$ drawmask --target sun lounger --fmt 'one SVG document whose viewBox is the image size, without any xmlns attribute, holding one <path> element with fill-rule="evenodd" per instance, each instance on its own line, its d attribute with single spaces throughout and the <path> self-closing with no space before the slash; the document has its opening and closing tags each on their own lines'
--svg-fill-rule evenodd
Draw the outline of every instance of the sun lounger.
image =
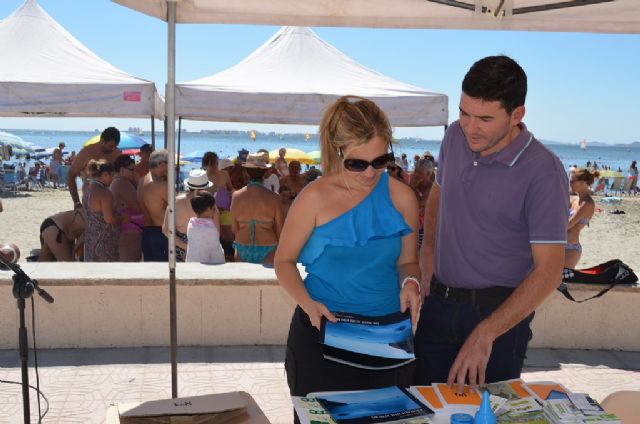
<svg viewBox="0 0 640 424">
<path fill-rule="evenodd" d="M 1 183 L 0 181 L 0 189 L 4 192 L 16 192 L 21 189 L 27 189 L 27 180 L 21 180 L 17 177 L 17 173 L 9 171 L 5 170 Z"/>
<path fill-rule="evenodd" d="M 611 186 L 606 192 L 606 196 L 609 196 L 617 194 L 621 192 L 625 179 L 622 177 L 616 177 L 613 182 Z"/>
</svg>

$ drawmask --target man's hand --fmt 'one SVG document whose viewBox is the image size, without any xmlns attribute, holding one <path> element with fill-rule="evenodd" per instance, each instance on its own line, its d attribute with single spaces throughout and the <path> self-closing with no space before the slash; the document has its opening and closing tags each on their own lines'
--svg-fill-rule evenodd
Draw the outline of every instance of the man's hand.
<svg viewBox="0 0 640 424">
<path fill-rule="evenodd" d="M 338 321 L 335 317 L 324 304 L 312 300 L 304 305 L 300 305 L 305 312 L 309 317 L 312 325 L 319 330 L 321 329 L 321 320 L 323 316 L 328 320 L 334 323 Z"/>
<path fill-rule="evenodd" d="M 452 386 L 455 382 L 458 393 L 463 393 L 467 374 L 470 387 L 475 388 L 476 386 L 485 384 L 485 375 L 487 366 L 492 350 L 494 337 L 485 329 L 481 322 L 468 337 L 459 352 L 450 370 L 447 381 L 448 386 Z"/>
</svg>

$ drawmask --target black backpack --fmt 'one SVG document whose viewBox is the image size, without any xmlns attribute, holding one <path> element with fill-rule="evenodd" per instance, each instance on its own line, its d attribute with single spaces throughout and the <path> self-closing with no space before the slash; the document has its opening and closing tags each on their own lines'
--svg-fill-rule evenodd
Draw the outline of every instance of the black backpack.
<svg viewBox="0 0 640 424">
<path fill-rule="evenodd" d="M 622 284 L 633 284 L 637 282 L 638 278 L 630 267 L 618 259 L 614 259 L 593 267 L 579 270 L 575 269 L 564 268 L 562 282 L 557 289 L 569 300 L 579 303 L 595 298 L 600 297 L 617 285 Z M 566 283 L 575 283 L 599 285 L 609 285 L 609 286 L 590 298 L 579 300 L 575 300 L 569 292 L 568 287 Z"/>
</svg>

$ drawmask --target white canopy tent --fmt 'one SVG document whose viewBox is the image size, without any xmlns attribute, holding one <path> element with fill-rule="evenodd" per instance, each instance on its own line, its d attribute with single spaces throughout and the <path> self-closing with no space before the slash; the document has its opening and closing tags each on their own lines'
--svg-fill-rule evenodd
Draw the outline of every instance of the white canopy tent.
<svg viewBox="0 0 640 424">
<path fill-rule="evenodd" d="M 168 3 L 176 5 L 176 23 L 205 23 L 326 26 L 467 29 L 487 29 L 543 31 L 622 33 L 640 33 L 640 2 L 636 0 L 393 0 L 308 0 L 302 2 L 298 0 L 246 0 L 240 1 L 214 0 L 112 0 L 118 3 L 168 22 Z"/>
<path fill-rule="evenodd" d="M 165 108 L 153 82 L 134 77 L 116 68 L 97 56 L 75 38 L 53 19 L 33 0 L 26 0 L 24 4 L 0 22 L 0 50 L 2 57 L 0 69 L 0 116 L 58 116 L 81 117 L 156 117 L 162 120 Z"/>
<path fill-rule="evenodd" d="M 392 2 L 385 0 L 275 0 L 268 1 L 260 0 L 231 1 L 227 0 L 111 0 L 130 8 L 166 21 L 168 38 L 166 107 L 167 125 L 166 139 L 169 152 L 169 168 L 168 183 L 170 187 L 175 186 L 175 23 L 261 24 L 270 25 L 331 26 L 411 28 L 477 29 L 621 33 L 640 33 L 640 1 L 636 0 L 396 0 Z M 175 269 L 175 253 L 171 252 L 169 256 L 172 396 L 177 398 L 177 345 Z M 169 196 L 169 246 L 175 246 L 175 196 Z"/>
<path fill-rule="evenodd" d="M 393 126 L 427 126 L 446 125 L 448 121 L 448 100 L 446 95 L 427 91 L 421 88 L 391 79 L 356 62 L 320 38 L 307 27 L 283 27 L 264 44 L 238 64 L 214 75 L 189 82 L 176 84 L 176 115 L 181 118 L 200 120 L 318 125 L 325 108 L 339 97 L 346 94 L 359 95 L 373 100 L 385 110 Z"/>
</svg>

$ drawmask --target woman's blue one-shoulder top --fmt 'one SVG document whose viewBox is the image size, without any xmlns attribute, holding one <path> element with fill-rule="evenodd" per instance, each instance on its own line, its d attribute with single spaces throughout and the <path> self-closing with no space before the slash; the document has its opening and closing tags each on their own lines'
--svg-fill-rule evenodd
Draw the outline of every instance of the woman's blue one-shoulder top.
<svg viewBox="0 0 640 424">
<path fill-rule="evenodd" d="M 313 299 L 322 303 L 331 311 L 347 312 L 365 315 L 385 315 L 399 311 L 399 288 L 397 267 L 396 263 L 401 251 L 401 237 L 412 231 L 393 204 L 390 195 L 388 174 L 383 173 L 371 193 L 353 208 L 322 225 L 315 227 L 299 256 L 299 260 L 305 267 L 308 274 L 304 282 L 307 290 Z"/>
</svg>

